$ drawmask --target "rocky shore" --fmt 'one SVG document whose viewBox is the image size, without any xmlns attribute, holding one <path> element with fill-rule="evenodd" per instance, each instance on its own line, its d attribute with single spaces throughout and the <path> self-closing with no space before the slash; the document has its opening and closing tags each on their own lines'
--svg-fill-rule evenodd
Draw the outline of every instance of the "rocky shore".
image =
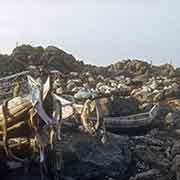
<svg viewBox="0 0 180 180">
<path fill-rule="evenodd" d="M 157 115 L 147 127 L 142 127 L 123 129 L 108 129 L 107 140 L 105 144 L 72 126 L 64 125 L 62 136 L 62 140 L 56 144 L 56 151 L 63 154 L 64 168 L 61 178 L 65 180 L 93 180 L 97 179 L 110 180 L 180 180 L 180 102 L 180 70 L 169 64 L 159 66 L 155 66 L 146 62 L 138 60 L 124 60 L 112 65 L 101 67 L 89 65 L 77 60 L 71 55 L 53 46 L 45 48 L 39 47 L 32 47 L 28 45 L 23 45 L 14 49 L 11 55 L 0 55 L 0 60 L 1 94 L 10 78 L 3 78 L 10 75 L 24 71 L 31 71 L 32 66 L 45 69 L 53 78 L 53 92 L 60 96 L 68 98 L 73 97 L 73 101 L 80 104 L 85 99 L 92 97 L 101 97 L 100 102 L 104 117 L 126 117 L 150 111 L 153 106 L 158 103 L 160 107 Z M 24 164 L 17 164 L 13 162 L 1 162 L 0 173 L 4 179 L 12 180 L 17 179 L 40 179 L 39 168 L 37 164 L 33 165 L 30 172 L 26 173 Z M 27 88 L 24 76 L 22 78 L 24 86 L 21 86 L 21 91 L 24 92 L 23 88 Z M 4 160 L 4 155 L 0 152 L 0 157 Z M 12 82 L 11 90 L 15 87 Z M 12 97 L 11 93 L 8 98 Z"/>
</svg>

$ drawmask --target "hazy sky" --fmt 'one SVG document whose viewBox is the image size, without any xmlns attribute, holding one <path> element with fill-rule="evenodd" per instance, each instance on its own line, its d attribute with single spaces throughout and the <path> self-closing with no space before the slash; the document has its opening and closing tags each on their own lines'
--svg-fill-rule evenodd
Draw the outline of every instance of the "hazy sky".
<svg viewBox="0 0 180 180">
<path fill-rule="evenodd" d="M 180 66 L 180 6 L 180 0 L 136 0 L 1 0 L 0 7 L 0 53 L 5 52 L 10 52 L 16 46 L 16 42 L 37 46 L 41 45 L 45 47 L 49 45 L 54 45 L 59 47 L 79 58 L 87 63 L 100 64 L 110 64 L 124 58 L 136 58 L 143 59 L 148 61 L 152 60 L 154 64 L 160 64 L 170 62 L 171 58 L 173 63 Z"/>
</svg>

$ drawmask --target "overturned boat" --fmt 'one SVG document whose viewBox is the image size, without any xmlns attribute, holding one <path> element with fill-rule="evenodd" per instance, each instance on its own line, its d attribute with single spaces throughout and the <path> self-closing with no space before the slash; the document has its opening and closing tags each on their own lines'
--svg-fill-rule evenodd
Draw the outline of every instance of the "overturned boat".
<svg viewBox="0 0 180 180">
<path fill-rule="evenodd" d="M 132 115 L 127 116 L 111 117 L 104 117 L 106 127 L 107 127 L 111 129 L 116 129 L 121 128 L 123 129 L 128 128 L 134 128 L 147 127 L 151 125 L 153 121 L 156 117 L 158 113 L 159 109 L 159 104 L 155 104 L 149 112 L 143 113 Z"/>
</svg>

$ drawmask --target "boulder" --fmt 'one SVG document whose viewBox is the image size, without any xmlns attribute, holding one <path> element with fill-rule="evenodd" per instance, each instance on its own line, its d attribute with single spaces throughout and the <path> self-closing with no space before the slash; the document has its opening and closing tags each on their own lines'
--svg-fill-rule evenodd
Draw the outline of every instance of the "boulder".
<svg viewBox="0 0 180 180">
<path fill-rule="evenodd" d="M 87 89 L 81 88 L 83 89 L 81 89 L 74 95 L 75 99 L 80 100 L 91 98 L 96 96 L 96 94 L 92 92 Z"/>
<path fill-rule="evenodd" d="M 61 143 L 56 147 L 63 151 L 64 165 L 64 175 L 72 177 L 76 179 L 80 178 L 81 179 L 87 179 L 102 178 L 109 177 L 113 178 L 126 177 L 128 168 L 131 162 L 131 151 L 129 147 L 129 141 L 128 137 L 124 136 L 115 135 L 115 134 L 108 133 L 107 138 L 107 143 L 103 144 L 95 138 L 83 133 L 79 132 L 71 131 L 67 131 L 69 132 L 63 133 L 63 137 Z"/>
<path fill-rule="evenodd" d="M 112 115 L 111 99 L 110 97 L 109 97 L 105 97 L 100 99 L 100 104 L 103 114 L 103 116 L 108 116 Z"/>
<path fill-rule="evenodd" d="M 132 97 L 125 97 L 115 96 L 111 96 L 113 97 L 109 98 L 110 104 L 106 102 L 104 102 L 104 106 L 107 106 L 108 109 L 110 105 L 111 109 L 110 107 L 109 111 L 110 109 L 109 116 L 124 116 L 138 113 L 138 103 L 136 99 Z"/>
<path fill-rule="evenodd" d="M 165 64 L 160 66 L 159 67 L 159 74 L 161 74 L 161 76 L 172 77 L 176 76 L 174 75 L 176 74 L 175 69 L 171 64 Z"/>
</svg>

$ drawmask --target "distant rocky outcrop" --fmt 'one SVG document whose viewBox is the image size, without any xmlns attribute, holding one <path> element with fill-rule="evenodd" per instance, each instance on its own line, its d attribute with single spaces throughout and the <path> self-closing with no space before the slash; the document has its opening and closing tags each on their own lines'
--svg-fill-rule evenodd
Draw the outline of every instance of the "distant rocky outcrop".
<svg viewBox="0 0 180 180">
<path fill-rule="evenodd" d="M 13 51 L 11 55 L 0 55 L 0 67 L 1 77 L 5 75 L 7 75 L 22 71 L 28 69 L 29 65 L 33 65 L 37 66 L 42 65 L 46 67 L 51 70 L 52 69 L 58 70 L 64 72 L 77 71 L 81 70 L 82 65 L 83 63 L 79 61 L 75 61 L 77 60 L 71 55 L 53 46 L 48 46 L 48 47 L 44 49 L 43 47 L 33 47 L 29 45 L 21 45 L 23 46 L 16 47 Z"/>
<path fill-rule="evenodd" d="M 173 77 L 177 75 L 176 70 L 172 65 L 168 64 L 161 65 L 159 66 L 155 66 L 147 63 L 147 62 L 139 60 L 132 60 L 128 59 L 130 60 L 123 60 L 109 66 L 108 69 L 109 71 L 117 74 L 118 75 L 122 75 L 131 77 L 141 81 L 141 80 L 146 79 L 153 76 L 160 76 Z"/>
<path fill-rule="evenodd" d="M 172 77 L 180 75 L 178 67 L 177 70 L 170 64 L 166 64 L 159 66 L 155 66 L 141 60 L 123 60 L 111 65 L 105 66 L 98 66 L 86 64 L 82 61 L 76 60 L 76 58 L 72 55 L 54 46 L 49 46 L 45 48 L 41 47 L 42 46 L 37 47 L 33 47 L 29 45 L 22 45 L 17 47 L 13 50 L 11 55 L 0 55 L 0 77 L 4 76 L 25 70 L 27 70 L 30 65 L 38 66 L 42 65 L 51 70 L 57 70 L 63 72 L 63 73 L 76 72 L 80 73 L 85 72 L 90 72 L 96 75 L 102 75 L 106 77 L 112 77 L 116 76 L 123 75 L 127 77 L 131 77 L 135 81 L 142 81 L 146 80 L 150 77 L 155 76 L 161 76 Z"/>
<path fill-rule="evenodd" d="M 115 72 L 119 75 L 132 76 L 138 76 L 143 74 L 147 74 L 147 75 L 149 74 L 150 66 L 147 62 L 145 62 L 138 60 L 123 60 L 109 66 L 109 71 L 111 71 Z"/>
<path fill-rule="evenodd" d="M 50 69 L 55 69 L 63 72 L 78 71 L 80 68 L 81 70 L 81 63 L 78 61 L 71 55 L 58 48 L 53 46 L 49 46 L 46 48 L 45 49 L 41 47 L 32 47 L 29 45 L 23 45 L 19 47 L 16 47 L 13 51 L 12 55 L 11 55 L 17 63 L 22 64 L 23 64 L 25 68 L 29 65 L 42 65 L 49 68 Z"/>
</svg>

